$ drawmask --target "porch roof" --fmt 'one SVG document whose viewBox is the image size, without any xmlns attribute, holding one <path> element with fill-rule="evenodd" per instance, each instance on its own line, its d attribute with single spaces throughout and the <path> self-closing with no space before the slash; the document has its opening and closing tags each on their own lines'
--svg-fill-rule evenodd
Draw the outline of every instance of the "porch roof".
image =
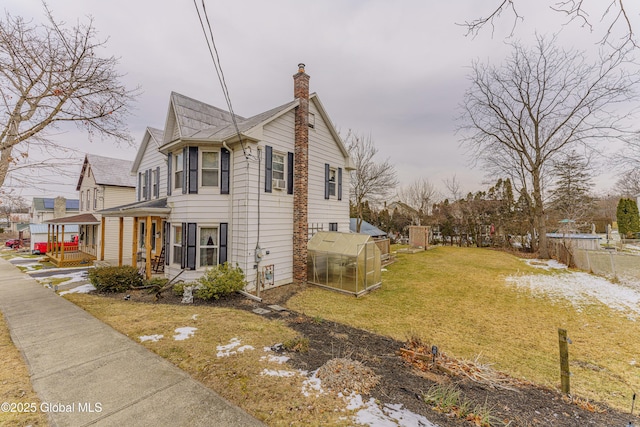
<svg viewBox="0 0 640 427">
<path fill-rule="evenodd" d="M 98 211 L 99 214 L 106 217 L 130 217 L 149 216 L 166 217 L 170 214 L 171 210 L 167 205 L 167 198 L 158 199 L 136 202 L 119 206 L 117 206 Z"/>
<path fill-rule="evenodd" d="M 70 224 L 79 225 L 91 225 L 100 224 L 100 221 L 96 219 L 94 215 L 87 213 L 82 214 L 66 217 L 58 218 L 50 220 L 44 222 L 45 224 L 64 225 Z"/>
</svg>

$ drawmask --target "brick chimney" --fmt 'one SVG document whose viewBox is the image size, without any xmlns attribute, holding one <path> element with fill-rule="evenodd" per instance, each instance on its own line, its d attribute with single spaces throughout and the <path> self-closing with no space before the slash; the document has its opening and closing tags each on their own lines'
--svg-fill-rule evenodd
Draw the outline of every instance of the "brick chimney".
<svg viewBox="0 0 640 427">
<path fill-rule="evenodd" d="M 293 279 L 296 284 L 307 283 L 307 253 L 308 231 L 308 134 L 309 94 L 309 76 L 305 72 L 305 64 L 300 63 L 298 67 L 298 71 L 294 76 L 294 97 L 299 100 L 299 105 L 295 110 L 295 126 L 294 173 L 293 240 Z"/>
</svg>

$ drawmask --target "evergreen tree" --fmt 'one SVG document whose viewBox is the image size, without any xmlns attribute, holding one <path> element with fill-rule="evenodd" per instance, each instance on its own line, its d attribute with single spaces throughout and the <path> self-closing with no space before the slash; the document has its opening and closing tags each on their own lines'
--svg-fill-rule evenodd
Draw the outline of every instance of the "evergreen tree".
<svg viewBox="0 0 640 427">
<path fill-rule="evenodd" d="M 637 204 L 632 199 L 622 198 L 619 202 L 617 208 L 617 218 L 619 234 L 624 237 L 631 238 L 634 233 L 640 232 L 640 216 Z"/>
<path fill-rule="evenodd" d="M 550 193 L 549 213 L 554 213 L 557 220 L 569 219 L 573 221 L 577 224 L 589 222 L 592 220 L 595 203 L 595 199 L 591 194 L 593 183 L 589 169 L 588 161 L 582 156 L 575 151 L 571 151 L 556 162 L 552 163 L 552 172 L 556 180 L 555 186 Z"/>
</svg>

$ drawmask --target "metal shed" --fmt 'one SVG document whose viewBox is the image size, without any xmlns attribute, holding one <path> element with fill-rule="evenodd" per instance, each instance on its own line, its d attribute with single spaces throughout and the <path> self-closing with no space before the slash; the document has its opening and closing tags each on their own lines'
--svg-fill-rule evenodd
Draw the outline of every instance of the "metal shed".
<svg viewBox="0 0 640 427">
<path fill-rule="evenodd" d="M 369 291 L 381 285 L 381 253 L 374 240 L 371 236 L 358 233 L 347 233 L 320 231 L 314 235 L 308 243 L 308 282 L 314 284 L 347 293 L 358 295 Z"/>
</svg>

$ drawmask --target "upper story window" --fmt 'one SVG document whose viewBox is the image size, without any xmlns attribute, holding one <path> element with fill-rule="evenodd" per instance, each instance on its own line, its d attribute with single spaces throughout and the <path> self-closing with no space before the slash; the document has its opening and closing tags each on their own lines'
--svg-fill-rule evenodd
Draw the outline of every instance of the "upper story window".
<svg viewBox="0 0 640 427">
<path fill-rule="evenodd" d="M 174 163 L 173 167 L 175 172 L 174 173 L 174 188 L 179 189 L 177 188 L 182 188 L 183 174 L 183 156 L 182 152 L 174 154 Z"/>
<path fill-rule="evenodd" d="M 201 173 L 201 185 L 204 187 L 217 187 L 219 184 L 219 152 L 215 151 L 216 152 L 202 152 Z"/>
<path fill-rule="evenodd" d="M 273 153 L 272 161 L 273 175 L 273 180 L 285 180 L 285 158 L 284 154 L 277 153 Z"/>
<path fill-rule="evenodd" d="M 331 196 L 336 196 L 337 169 L 333 168 L 330 168 L 329 175 L 329 195 Z"/>
<path fill-rule="evenodd" d="M 97 208 L 98 192 L 97 188 L 94 188 L 93 191 L 93 209 L 96 210 Z"/>
<path fill-rule="evenodd" d="M 151 195 L 156 198 L 158 197 L 159 191 L 158 187 L 159 183 L 159 178 L 158 173 L 159 175 L 159 171 L 156 167 L 156 169 L 152 169 L 151 174 L 151 179 L 152 191 Z"/>
</svg>

